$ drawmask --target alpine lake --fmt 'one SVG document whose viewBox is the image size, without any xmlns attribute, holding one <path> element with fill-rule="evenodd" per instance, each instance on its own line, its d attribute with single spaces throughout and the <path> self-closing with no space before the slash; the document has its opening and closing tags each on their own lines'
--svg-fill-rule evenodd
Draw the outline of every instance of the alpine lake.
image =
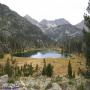
<svg viewBox="0 0 90 90">
<path fill-rule="evenodd" d="M 13 55 L 17 57 L 21 57 L 34 58 L 64 58 L 66 56 L 65 53 L 61 53 L 61 51 L 57 50 L 59 51 L 55 50 L 31 50 L 33 51 L 22 52 L 18 52 Z"/>
</svg>

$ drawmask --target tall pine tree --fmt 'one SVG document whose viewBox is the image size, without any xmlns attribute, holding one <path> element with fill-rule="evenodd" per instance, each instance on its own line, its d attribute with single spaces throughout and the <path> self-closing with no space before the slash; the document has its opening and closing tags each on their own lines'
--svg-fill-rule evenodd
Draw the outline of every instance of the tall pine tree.
<svg viewBox="0 0 90 90">
<path fill-rule="evenodd" d="M 86 61 L 86 65 L 90 70 L 90 16 L 88 15 L 84 15 L 84 21 L 85 25 L 84 30 L 85 28 L 84 33 L 84 38 L 85 40 L 84 39 L 85 43 L 85 51 Z M 90 12 L 90 3 L 88 3 L 88 5 L 87 10 L 89 14 Z"/>
<path fill-rule="evenodd" d="M 6 75 L 7 73 L 9 77 L 12 77 L 13 73 L 13 68 L 10 63 L 10 62 L 9 58 L 5 64 L 4 68 L 4 72 Z"/>
<path fill-rule="evenodd" d="M 68 67 L 68 76 L 71 80 L 72 76 L 72 69 L 71 62 L 69 60 Z"/>
<path fill-rule="evenodd" d="M 53 66 L 50 64 L 48 64 L 46 70 L 46 74 L 49 78 L 50 77 L 53 75 Z"/>
</svg>

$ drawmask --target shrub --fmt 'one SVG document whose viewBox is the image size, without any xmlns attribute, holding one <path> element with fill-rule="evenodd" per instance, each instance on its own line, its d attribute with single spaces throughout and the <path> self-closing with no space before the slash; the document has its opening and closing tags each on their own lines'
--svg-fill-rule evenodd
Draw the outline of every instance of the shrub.
<svg viewBox="0 0 90 90">
<path fill-rule="evenodd" d="M 14 83 L 16 81 L 12 78 L 8 80 L 8 83 Z"/>
<path fill-rule="evenodd" d="M 3 58 L 5 56 L 2 54 L 0 54 L 0 58 Z"/>
</svg>

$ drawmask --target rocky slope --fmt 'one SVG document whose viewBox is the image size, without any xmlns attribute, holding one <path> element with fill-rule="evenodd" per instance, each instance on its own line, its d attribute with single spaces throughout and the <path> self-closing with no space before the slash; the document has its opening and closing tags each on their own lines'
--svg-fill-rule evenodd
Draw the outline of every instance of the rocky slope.
<svg viewBox="0 0 90 90">
<path fill-rule="evenodd" d="M 37 27 L 41 27 L 38 21 L 37 21 L 28 15 L 24 16 L 25 19 L 34 25 L 39 26 Z"/>
<path fill-rule="evenodd" d="M 66 20 L 62 18 L 63 19 L 59 19 L 48 21 L 50 20 L 45 20 L 45 19 L 40 22 L 35 23 L 37 22 L 36 21 L 29 16 L 27 16 L 29 17 L 25 16 L 28 21 L 31 22 L 41 28 L 42 31 L 50 38 L 56 41 L 65 40 L 66 35 L 67 36 L 71 38 L 76 38 L 77 37 L 81 38 L 83 35 L 82 31 L 84 23 L 83 21 L 80 23 L 74 26 L 75 25 L 72 25 Z M 33 20 L 33 22 L 31 21 Z"/>
<path fill-rule="evenodd" d="M 0 41 L 1 43 L 5 43 L 9 44 L 9 46 L 13 48 L 14 47 L 18 47 L 18 45 L 21 45 L 21 47 L 32 47 L 36 46 L 37 47 L 44 46 L 51 42 L 51 40 L 44 34 L 43 33 L 40 28 L 33 24 L 29 22 L 24 18 L 20 16 L 20 15 L 13 11 L 7 6 L 2 4 L 0 4 Z"/>
<path fill-rule="evenodd" d="M 46 31 L 46 34 L 52 38 L 57 41 L 60 40 L 65 40 L 65 38 L 70 37 L 71 38 L 78 37 L 82 37 L 83 34 L 81 29 L 76 28 L 76 27 L 69 24 L 64 24 L 66 25 L 61 25 L 56 27 L 50 28 L 49 27 Z"/>
<path fill-rule="evenodd" d="M 81 22 L 75 25 L 76 27 L 82 29 L 83 31 L 84 24 L 84 20 L 81 21 Z"/>
</svg>

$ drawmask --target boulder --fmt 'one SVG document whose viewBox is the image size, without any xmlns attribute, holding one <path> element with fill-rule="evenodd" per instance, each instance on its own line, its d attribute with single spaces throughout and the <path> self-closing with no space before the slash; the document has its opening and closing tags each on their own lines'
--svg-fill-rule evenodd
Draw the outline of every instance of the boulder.
<svg viewBox="0 0 90 90">
<path fill-rule="evenodd" d="M 4 75 L 0 77 L 0 83 L 1 83 L 4 84 L 2 83 L 7 83 L 9 78 L 8 79 L 8 75 Z"/>
<path fill-rule="evenodd" d="M 60 85 L 56 83 L 52 83 L 52 87 L 49 89 L 46 90 L 61 90 L 63 89 L 59 86 Z"/>
</svg>

